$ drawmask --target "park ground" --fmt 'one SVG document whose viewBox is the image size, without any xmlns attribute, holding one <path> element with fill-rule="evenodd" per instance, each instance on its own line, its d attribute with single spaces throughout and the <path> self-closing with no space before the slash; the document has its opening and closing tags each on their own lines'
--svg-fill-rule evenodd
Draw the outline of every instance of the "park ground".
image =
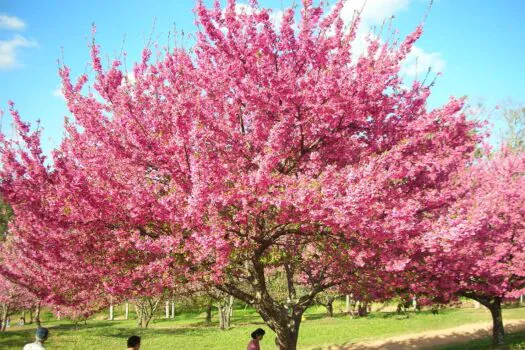
<svg viewBox="0 0 525 350">
<path fill-rule="evenodd" d="M 353 319 L 346 315 L 337 314 L 332 318 L 326 317 L 323 307 L 312 307 L 307 313 L 301 326 L 299 344 L 299 349 L 314 350 L 419 349 L 427 348 L 445 350 L 476 349 L 490 349 L 490 313 L 482 308 L 451 308 L 439 311 L 439 315 L 433 315 L 430 311 L 410 312 L 408 317 L 391 312 L 379 311 L 373 312 L 367 317 Z M 122 316 L 113 321 L 104 320 L 105 315 L 99 314 L 86 322 L 76 325 L 67 320 L 58 321 L 48 313 L 43 314 L 43 326 L 49 327 L 51 336 L 45 347 L 51 350 L 124 349 L 126 338 L 133 334 L 137 334 L 143 337 L 142 350 L 189 349 L 229 349 L 245 349 L 251 331 L 259 326 L 267 330 L 267 336 L 262 343 L 262 349 L 275 349 L 273 335 L 253 309 L 238 308 L 233 311 L 232 326 L 229 330 L 221 331 L 216 321 L 206 325 L 204 319 L 205 313 L 185 312 L 177 315 L 174 320 L 163 319 L 160 315 L 152 323 L 148 329 L 138 329 L 131 313 L 129 320 L 124 320 Z M 525 308 L 506 308 L 504 312 L 509 350 L 525 349 Z M 35 328 L 35 324 L 23 326 L 13 326 L 0 336 L 0 349 L 21 349 L 24 344 L 31 341 Z M 11 320 L 17 320 L 15 315 Z"/>
</svg>

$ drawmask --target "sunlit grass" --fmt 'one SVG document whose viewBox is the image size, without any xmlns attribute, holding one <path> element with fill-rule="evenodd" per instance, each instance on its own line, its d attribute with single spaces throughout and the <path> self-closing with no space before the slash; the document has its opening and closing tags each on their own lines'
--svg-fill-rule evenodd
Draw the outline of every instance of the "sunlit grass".
<svg viewBox="0 0 525 350">
<path fill-rule="evenodd" d="M 112 349 L 125 348 L 126 339 L 131 335 L 136 334 L 143 337 L 143 350 L 184 349 L 243 349 L 248 341 L 250 332 L 259 327 L 265 328 L 268 332 L 262 343 L 263 349 L 274 349 L 274 334 L 266 327 L 254 309 L 235 309 L 231 329 L 224 331 L 219 330 L 216 318 L 210 326 L 204 322 L 205 313 L 193 313 L 189 312 L 177 315 L 175 321 L 159 318 L 152 322 L 149 329 L 138 329 L 134 320 L 126 320 L 118 319 L 114 321 L 102 320 L 103 314 L 84 324 L 79 324 L 77 329 L 72 322 L 52 320 L 50 315 L 44 316 L 44 326 L 50 327 L 51 336 L 45 347 L 52 350 L 97 349 Z M 300 331 L 299 348 L 304 349 L 317 349 L 329 344 L 343 345 L 366 340 L 376 340 L 398 335 L 453 327 L 469 323 L 490 322 L 490 313 L 483 309 L 444 309 L 437 315 L 433 315 L 429 312 L 410 313 L 408 318 L 400 316 L 394 313 L 376 312 L 365 318 L 352 319 L 348 316 L 338 314 L 333 318 L 326 317 L 322 307 L 312 307 L 305 316 Z M 27 325 L 22 327 L 13 327 L 0 336 L 0 349 L 21 349 L 25 343 L 32 341 L 35 325 Z M 525 308 L 504 310 L 504 319 L 525 319 Z M 509 341 L 516 342 L 515 349 L 525 342 L 525 334 L 520 333 L 509 336 Z M 472 349 L 482 349 L 491 342 L 487 340 L 472 343 Z M 457 347 L 446 347 L 450 350 L 467 349 L 463 343 Z"/>
</svg>

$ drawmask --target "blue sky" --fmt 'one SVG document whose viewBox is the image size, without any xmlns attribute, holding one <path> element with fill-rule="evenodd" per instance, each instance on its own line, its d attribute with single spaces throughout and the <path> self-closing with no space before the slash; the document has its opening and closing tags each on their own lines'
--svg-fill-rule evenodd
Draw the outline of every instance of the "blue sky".
<svg viewBox="0 0 525 350">
<path fill-rule="evenodd" d="M 134 1 L 32 1 L 0 0 L 0 109 L 7 110 L 7 100 L 14 100 L 24 119 L 32 121 L 40 119 L 44 128 L 43 144 L 46 151 L 57 145 L 61 138 L 63 117 L 69 114 L 64 101 L 60 96 L 57 59 L 63 57 L 75 76 L 88 70 L 89 54 L 87 46 L 91 31 L 91 23 L 95 22 L 98 28 L 97 39 L 105 53 L 112 57 L 121 50 L 125 34 L 124 50 L 128 52 L 127 67 L 131 67 L 148 37 L 155 21 L 155 36 L 162 45 L 167 43 L 167 34 L 175 26 L 179 32 L 195 33 L 193 9 L 194 0 Z M 516 103 L 524 103 L 525 61 L 525 0 L 435 0 L 425 24 L 425 31 L 404 71 L 407 79 L 414 79 L 416 58 L 420 72 L 430 65 L 443 73 L 438 80 L 429 104 L 435 106 L 441 104 L 450 96 L 469 96 L 473 103 L 481 100 L 490 106 L 510 98 Z M 363 17 L 364 27 L 376 26 L 386 16 L 395 15 L 395 25 L 402 34 L 407 34 L 421 21 L 428 5 L 427 0 L 368 0 Z M 259 0 L 262 6 L 279 10 L 291 4 L 293 0 Z M 359 7 L 362 0 L 350 0 L 346 13 L 350 15 L 352 6 Z M 4 115 L 3 130 L 9 129 L 10 117 Z M 187 38 L 187 46 L 192 44 Z"/>
</svg>

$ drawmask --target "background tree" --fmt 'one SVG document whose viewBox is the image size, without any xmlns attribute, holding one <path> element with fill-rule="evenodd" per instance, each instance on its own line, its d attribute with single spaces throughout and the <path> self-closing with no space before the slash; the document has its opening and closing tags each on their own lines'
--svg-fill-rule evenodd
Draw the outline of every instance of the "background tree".
<svg viewBox="0 0 525 350">
<path fill-rule="evenodd" d="M 508 148 L 521 152 L 525 151 L 525 107 L 517 107 L 515 108 L 509 107 L 503 109 L 502 113 L 505 124 L 504 134 L 503 136 L 504 142 Z"/>
<path fill-rule="evenodd" d="M 148 328 L 149 324 L 153 318 L 157 310 L 158 306 L 162 299 L 161 297 L 149 296 L 146 296 L 138 298 L 134 301 L 136 311 L 137 319 L 137 326 L 140 328 Z"/>
<path fill-rule="evenodd" d="M 5 241 L 8 233 L 8 224 L 13 214 L 12 210 L 8 204 L 0 198 L 0 241 Z"/>
<path fill-rule="evenodd" d="M 1 276 L 0 277 L 0 331 L 5 331 L 7 324 L 6 320 L 14 313 L 25 309 L 31 307 L 33 302 L 34 304 L 35 296 L 22 287 L 13 283 Z"/>
<path fill-rule="evenodd" d="M 317 295 L 315 300 L 317 304 L 324 306 L 326 309 L 329 317 L 333 317 L 334 310 L 333 309 L 333 303 L 343 295 L 334 290 L 325 290 Z"/>
<path fill-rule="evenodd" d="M 479 160 L 464 170 L 457 180 L 457 199 L 442 218 L 436 222 L 433 233 L 429 234 L 423 244 L 427 248 L 428 254 L 424 260 L 431 278 L 430 286 L 436 290 L 456 292 L 463 296 L 476 300 L 489 309 L 493 320 L 493 345 L 504 345 L 504 331 L 501 310 L 502 301 L 509 298 L 517 298 L 525 292 L 525 190 L 525 153 L 504 149 L 488 158 Z"/>
</svg>

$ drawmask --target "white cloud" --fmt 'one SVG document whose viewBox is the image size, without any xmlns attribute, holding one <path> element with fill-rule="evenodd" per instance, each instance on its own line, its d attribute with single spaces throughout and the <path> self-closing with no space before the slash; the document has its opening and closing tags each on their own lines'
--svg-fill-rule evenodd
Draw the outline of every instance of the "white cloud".
<svg viewBox="0 0 525 350">
<path fill-rule="evenodd" d="M 341 15 L 346 23 L 350 23 L 354 16 L 354 13 L 362 10 L 361 17 L 362 24 L 370 26 L 368 25 L 380 24 L 385 20 L 408 7 L 410 0 L 354 0 L 346 2 L 342 10 Z"/>
<path fill-rule="evenodd" d="M 18 30 L 22 30 L 26 27 L 26 23 L 19 18 L 2 13 L 0 13 L 0 29 Z"/>
<path fill-rule="evenodd" d="M 62 99 L 65 100 L 65 97 L 62 91 L 62 89 L 60 86 L 58 87 L 52 91 L 52 95 L 54 96 Z"/>
<path fill-rule="evenodd" d="M 356 34 L 352 49 L 354 61 L 361 55 L 366 55 L 368 45 L 367 36 L 377 37 L 369 32 L 372 26 L 379 25 L 390 18 L 407 9 L 410 4 L 411 0 L 348 0 L 341 11 L 341 15 L 346 24 L 350 23 L 354 17 L 355 12 L 361 12 L 361 22 Z M 445 69 L 446 63 L 440 52 L 428 52 L 417 46 L 413 46 L 412 50 L 403 63 L 402 69 L 401 73 L 409 77 L 417 77 L 422 78 L 431 66 L 433 73 L 440 73 Z M 284 11 L 273 8 L 270 14 L 270 18 L 276 29 L 280 28 Z M 243 13 L 251 14 L 254 10 L 250 5 L 237 3 L 235 9 L 237 13 Z"/>
<path fill-rule="evenodd" d="M 29 48 L 38 46 L 37 42 L 33 40 L 29 40 L 22 36 L 17 34 L 12 39 L 8 40 L 0 40 L 0 70 L 7 70 L 12 68 L 21 67 L 22 63 L 18 61 L 17 55 L 20 48 Z"/>
<path fill-rule="evenodd" d="M 431 68 L 433 73 L 440 73 L 444 70 L 446 63 L 442 57 L 441 53 L 437 52 L 427 52 L 423 49 L 415 45 L 405 60 L 402 67 L 402 72 L 408 76 L 421 78 L 425 75 L 429 68 Z"/>
<path fill-rule="evenodd" d="M 281 26 L 284 14 L 284 12 L 285 11 L 272 9 L 272 11 L 270 14 L 270 20 L 276 29 L 279 29 Z"/>
<path fill-rule="evenodd" d="M 125 79 L 129 85 L 134 85 L 136 82 L 136 78 L 133 71 L 129 72 L 128 71 L 125 75 Z"/>
<path fill-rule="evenodd" d="M 341 12 L 341 17 L 348 26 L 351 23 L 357 13 L 360 13 L 360 23 L 357 29 L 356 37 L 352 45 L 352 49 L 353 59 L 356 60 L 359 56 L 367 54 L 368 43 L 367 38 L 370 35 L 375 38 L 377 37 L 371 33 L 371 27 L 375 25 L 379 25 L 393 16 L 397 13 L 407 8 L 409 4 L 410 0 L 352 0 L 345 3 Z"/>
<path fill-rule="evenodd" d="M 379 25 L 391 17 L 408 8 L 411 0 L 354 0 L 346 2 L 342 10 L 341 15 L 344 21 L 348 24 L 353 20 L 354 13 L 362 10 L 361 17 L 361 24 L 357 31 L 356 38 L 353 44 L 352 52 L 354 57 L 366 54 L 367 43 L 366 38 L 369 34 L 372 26 Z M 411 51 L 403 63 L 402 69 L 402 73 L 409 77 L 417 77 L 422 78 L 431 66 L 433 73 L 440 73 L 445 69 L 446 63 L 440 52 L 427 52 L 422 48 L 417 46 L 413 46 Z"/>
</svg>

